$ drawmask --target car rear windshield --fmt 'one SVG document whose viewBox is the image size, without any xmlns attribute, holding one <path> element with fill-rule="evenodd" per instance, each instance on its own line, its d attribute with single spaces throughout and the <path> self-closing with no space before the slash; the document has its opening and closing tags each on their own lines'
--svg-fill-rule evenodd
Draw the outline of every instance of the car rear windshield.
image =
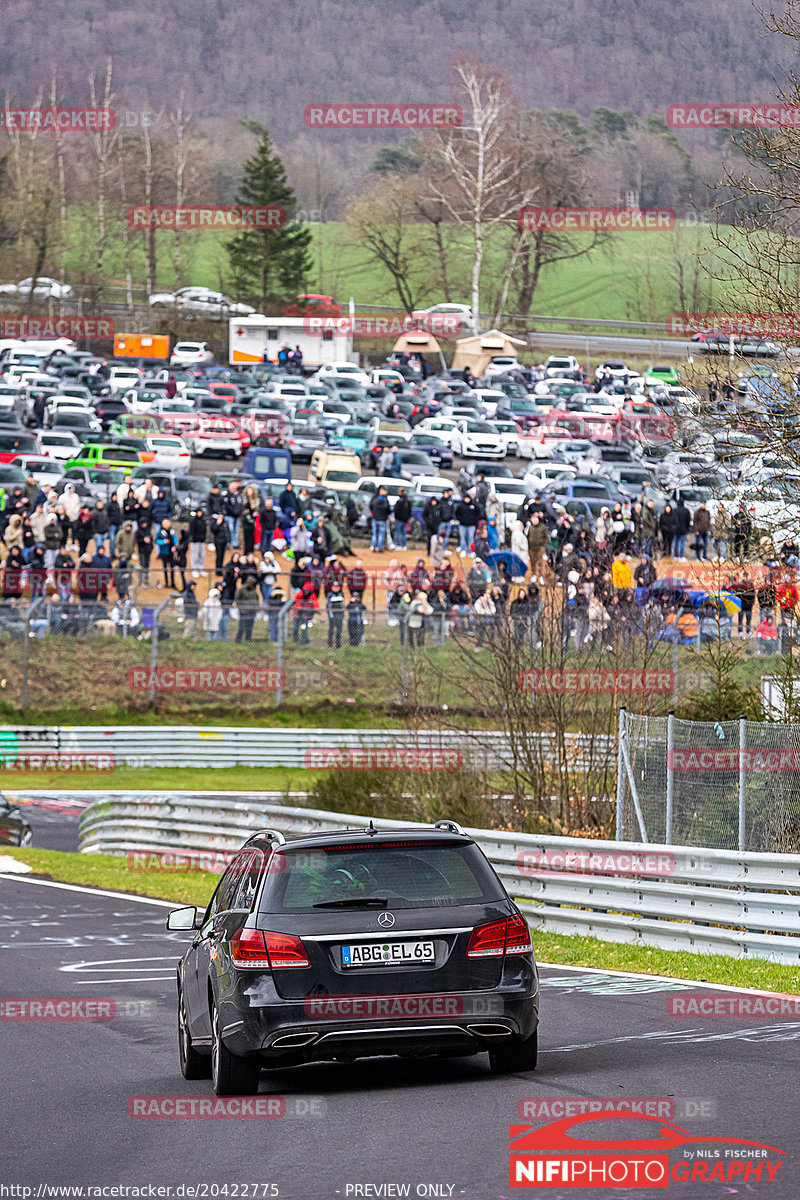
<svg viewBox="0 0 800 1200">
<path fill-rule="evenodd" d="M 505 897 L 492 869 L 474 845 L 409 840 L 399 843 L 367 842 L 363 844 L 331 845 L 294 851 L 283 847 L 276 862 L 282 867 L 276 873 L 276 888 L 264 891 L 268 912 L 308 912 L 321 905 L 335 911 L 339 900 L 343 909 L 365 901 L 365 906 L 385 900 L 388 908 L 449 907 L 498 901 Z"/>
<path fill-rule="evenodd" d="M 39 448 L 35 438 L 29 435 L 19 434 L 0 434 L 0 451 L 5 452 L 17 451 L 21 453 L 38 453 Z"/>
</svg>

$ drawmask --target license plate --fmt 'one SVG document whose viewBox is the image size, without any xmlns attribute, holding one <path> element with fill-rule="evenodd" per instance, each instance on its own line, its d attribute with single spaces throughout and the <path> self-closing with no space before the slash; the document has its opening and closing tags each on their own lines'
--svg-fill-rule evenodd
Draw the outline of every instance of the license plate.
<svg viewBox="0 0 800 1200">
<path fill-rule="evenodd" d="M 433 963 L 435 959 L 433 941 L 411 941 L 409 942 L 375 943 L 360 943 L 341 946 L 342 967 L 366 967 Z"/>
</svg>

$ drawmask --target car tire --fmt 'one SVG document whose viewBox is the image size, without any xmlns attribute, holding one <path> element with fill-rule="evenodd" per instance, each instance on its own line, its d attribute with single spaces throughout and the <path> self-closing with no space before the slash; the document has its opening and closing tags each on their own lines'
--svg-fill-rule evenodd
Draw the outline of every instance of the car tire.
<svg viewBox="0 0 800 1200">
<path fill-rule="evenodd" d="M 208 1079 L 211 1074 L 211 1056 L 201 1054 L 194 1048 L 189 1030 L 182 989 L 178 997 L 178 1038 L 181 1073 L 186 1080 Z"/>
<path fill-rule="evenodd" d="M 222 1039 L 217 1005 L 212 1006 L 212 1041 L 211 1074 L 214 1093 L 218 1095 L 249 1095 L 257 1093 L 261 1067 L 260 1060 L 235 1055 L 228 1050 Z"/>
<path fill-rule="evenodd" d="M 537 1065 L 538 1053 L 538 1029 L 527 1040 L 515 1036 L 511 1038 L 489 1051 L 490 1069 L 495 1074 L 506 1074 L 535 1071 Z"/>
<path fill-rule="evenodd" d="M 21 831 L 19 843 L 20 848 L 24 847 L 31 846 L 33 841 L 33 831 L 29 826 L 23 833 Z"/>
</svg>

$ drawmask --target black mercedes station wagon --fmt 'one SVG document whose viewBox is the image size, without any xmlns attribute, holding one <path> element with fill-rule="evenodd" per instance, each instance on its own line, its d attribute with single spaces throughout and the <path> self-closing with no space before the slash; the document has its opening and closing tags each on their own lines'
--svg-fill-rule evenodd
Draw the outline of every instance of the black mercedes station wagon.
<svg viewBox="0 0 800 1200">
<path fill-rule="evenodd" d="M 265 829 L 249 839 L 224 873 L 204 914 L 193 907 L 174 910 L 167 919 L 168 930 L 197 930 L 177 969 L 179 1050 L 182 1073 L 187 1080 L 211 1077 L 216 1095 L 256 1093 L 260 1070 L 317 1061 L 349 1062 L 365 1056 L 473 1055 L 487 1050 L 493 1072 L 533 1071 L 537 1061 L 538 979 L 529 927 L 477 844 L 453 821 L 439 821 L 435 826 L 386 831 L 329 831 L 286 839 L 280 832 Z"/>
</svg>

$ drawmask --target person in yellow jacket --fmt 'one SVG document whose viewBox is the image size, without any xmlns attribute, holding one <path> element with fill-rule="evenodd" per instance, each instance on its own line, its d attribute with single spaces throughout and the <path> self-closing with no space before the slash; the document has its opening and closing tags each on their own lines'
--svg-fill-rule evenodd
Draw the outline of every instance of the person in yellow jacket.
<svg viewBox="0 0 800 1200">
<path fill-rule="evenodd" d="M 620 552 L 615 559 L 612 566 L 612 583 L 614 588 L 623 589 L 630 589 L 633 585 L 631 569 L 627 559 L 627 555 L 623 552 Z"/>
</svg>

